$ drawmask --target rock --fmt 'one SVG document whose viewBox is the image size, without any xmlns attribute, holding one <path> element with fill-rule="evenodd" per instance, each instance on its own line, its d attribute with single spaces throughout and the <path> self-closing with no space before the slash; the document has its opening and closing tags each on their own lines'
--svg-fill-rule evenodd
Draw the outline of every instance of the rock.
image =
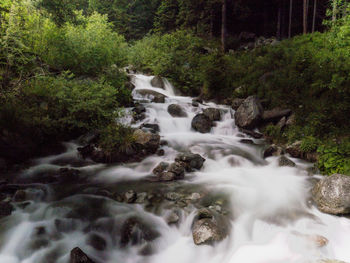
<svg viewBox="0 0 350 263">
<path fill-rule="evenodd" d="M 184 177 L 185 169 L 185 165 L 181 162 L 174 162 L 169 166 L 168 171 L 169 172 L 174 174 L 176 179 L 182 179 Z"/>
<path fill-rule="evenodd" d="M 156 154 L 159 156 L 164 156 L 165 154 L 165 153 L 164 149 L 159 149 Z"/>
<path fill-rule="evenodd" d="M 17 202 L 22 202 L 26 200 L 26 192 L 23 190 L 17 190 L 13 198 L 14 201 Z"/>
<path fill-rule="evenodd" d="M 146 112 L 146 108 L 142 105 L 140 104 L 136 104 L 134 108 L 132 110 L 134 113 L 139 114 Z"/>
<path fill-rule="evenodd" d="M 136 201 L 137 197 L 137 195 L 135 191 L 131 190 L 127 191 L 124 195 L 124 200 L 128 203 L 134 203 Z"/>
<path fill-rule="evenodd" d="M 169 105 L 167 110 L 169 114 L 173 117 L 187 117 L 187 113 L 185 111 L 180 105 L 176 104 L 173 104 Z"/>
<path fill-rule="evenodd" d="M 286 125 L 286 117 L 282 117 L 276 125 L 280 130 L 283 130 Z"/>
<path fill-rule="evenodd" d="M 316 184 L 312 190 L 312 196 L 318 208 L 321 212 L 338 215 L 350 213 L 350 176 L 339 174 L 334 174 L 331 176 L 325 177 Z"/>
<path fill-rule="evenodd" d="M 188 199 L 192 201 L 196 201 L 200 199 L 201 199 L 201 195 L 198 193 L 193 193 L 186 199 Z"/>
<path fill-rule="evenodd" d="M 285 156 L 281 156 L 279 159 L 279 166 L 284 166 L 295 167 L 296 165 L 295 163 L 286 157 Z"/>
<path fill-rule="evenodd" d="M 96 263 L 90 259 L 80 248 L 76 247 L 70 253 L 70 263 Z"/>
<path fill-rule="evenodd" d="M 204 109 L 203 112 L 204 115 L 209 118 L 210 121 L 220 121 L 221 119 L 221 114 L 219 109 L 213 108 L 206 108 L 208 109 Z"/>
<path fill-rule="evenodd" d="M 284 152 L 283 148 L 273 144 L 274 145 L 271 145 L 267 148 L 265 149 L 263 154 L 263 158 L 265 158 L 273 156 L 279 156 L 283 154 L 284 154 Z"/>
<path fill-rule="evenodd" d="M 171 224 L 175 224 L 179 222 L 180 218 L 177 214 L 178 213 L 172 212 L 171 214 L 167 216 L 166 221 L 169 225 Z"/>
<path fill-rule="evenodd" d="M 184 196 L 179 193 L 175 192 L 169 192 L 165 194 L 165 198 L 170 201 L 177 201 L 181 199 Z"/>
<path fill-rule="evenodd" d="M 240 129 L 242 132 L 256 139 L 259 139 L 263 137 L 263 134 L 250 130 L 244 129 Z"/>
<path fill-rule="evenodd" d="M 102 251 L 106 249 L 107 245 L 107 243 L 105 239 L 99 235 L 95 233 L 94 233 L 90 235 L 89 236 L 87 240 L 87 244 L 91 246 L 95 249 L 99 251 Z"/>
<path fill-rule="evenodd" d="M 308 236 L 308 239 L 314 243 L 317 247 L 322 247 L 326 246 L 329 242 L 330 241 L 326 238 L 322 236 L 318 235 L 312 235 Z"/>
<path fill-rule="evenodd" d="M 192 101 L 192 106 L 195 107 L 199 107 L 199 103 L 195 101 Z"/>
<path fill-rule="evenodd" d="M 159 237 L 160 235 L 158 232 L 149 225 L 144 222 L 141 219 L 134 217 L 127 219 L 124 223 L 121 229 L 121 246 L 124 247 L 128 244 L 130 243 L 133 245 L 137 245 L 146 242 L 150 242 Z"/>
<path fill-rule="evenodd" d="M 142 96 L 145 96 L 151 99 L 152 102 L 157 103 L 164 103 L 167 96 L 166 96 L 163 94 L 153 90 L 143 89 L 139 89 L 134 91 Z"/>
<path fill-rule="evenodd" d="M 137 114 L 133 115 L 133 118 L 134 122 L 142 121 L 143 120 L 146 118 L 146 115 L 143 113 L 139 114 Z"/>
<path fill-rule="evenodd" d="M 245 99 L 236 98 L 234 99 L 233 99 L 231 103 L 232 109 L 236 110 L 235 111 L 240 107 L 244 100 Z"/>
<path fill-rule="evenodd" d="M 164 146 L 168 145 L 168 142 L 165 140 L 161 140 L 160 142 L 160 146 Z"/>
<path fill-rule="evenodd" d="M 146 123 L 142 124 L 141 128 L 144 128 L 152 133 L 157 133 L 161 130 L 160 129 L 158 124 L 153 124 Z"/>
<path fill-rule="evenodd" d="M 153 170 L 153 174 L 157 176 L 157 177 L 161 177 L 164 172 L 166 172 L 168 167 L 169 167 L 169 163 L 165 162 L 162 162 L 158 164 Z"/>
<path fill-rule="evenodd" d="M 287 146 L 286 151 L 289 154 L 293 157 L 296 158 L 303 158 L 303 153 L 300 148 L 301 144 L 301 141 L 298 141 L 296 142 L 291 145 Z"/>
<path fill-rule="evenodd" d="M 291 114 L 288 118 L 286 122 L 286 126 L 288 127 L 294 125 L 296 121 L 295 114 Z"/>
<path fill-rule="evenodd" d="M 156 76 L 152 78 L 151 83 L 152 86 L 158 88 L 164 89 L 165 87 L 164 81 L 163 81 L 162 77 L 158 76 Z"/>
<path fill-rule="evenodd" d="M 190 172 L 194 170 L 192 169 L 197 169 L 197 170 L 201 169 L 205 161 L 205 160 L 202 156 L 198 154 L 188 153 L 182 153 L 178 155 L 177 156 L 174 161 L 186 163 L 185 164 L 186 171 Z"/>
<path fill-rule="evenodd" d="M 10 203 L 3 201 L 1 201 L 0 204 L 0 218 L 5 217 L 11 215 L 14 209 L 14 208 Z"/>
<path fill-rule="evenodd" d="M 199 97 L 195 98 L 194 99 L 193 97 L 192 102 L 196 102 L 200 104 L 203 104 L 203 100 Z"/>
<path fill-rule="evenodd" d="M 275 109 L 265 111 L 263 112 L 262 119 L 266 122 L 272 122 L 277 121 L 284 117 L 288 117 L 291 113 L 292 112 L 290 109 L 286 109 L 274 108 Z"/>
<path fill-rule="evenodd" d="M 137 198 L 135 202 L 136 203 L 137 203 L 141 204 L 146 202 L 147 198 L 147 196 L 148 196 L 146 192 L 141 192 L 143 193 L 139 193 L 137 194 Z"/>
<path fill-rule="evenodd" d="M 241 143 L 254 145 L 254 141 L 250 139 L 241 139 L 240 141 Z"/>
<path fill-rule="evenodd" d="M 131 81 L 127 81 L 124 86 L 125 86 L 125 88 L 131 91 L 135 88 L 135 86 Z"/>
<path fill-rule="evenodd" d="M 235 116 L 235 122 L 238 127 L 248 129 L 252 129 L 256 127 L 259 123 L 261 119 L 263 111 L 263 109 L 259 101 L 256 97 L 252 96 L 251 96 L 244 100 L 244 101 L 235 113 L 234 118 Z"/>
<path fill-rule="evenodd" d="M 211 129 L 212 125 L 212 123 L 208 117 L 203 114 L 197 114 L 193 119 L 191 125 L 193 129 L 201 133 L 209 133 Z"/>
<path fill-rule="evenodd" d="M 139 129 L 138 129 L 134 131 L 133 135 L 135 140 L 134 142 L 139 149 L 144 150 L 148 153 L 152 154 L 156 152 L 159 146 L 160 142 L 160 136 L 155 134 L 147 133 Z"/>
</svg>

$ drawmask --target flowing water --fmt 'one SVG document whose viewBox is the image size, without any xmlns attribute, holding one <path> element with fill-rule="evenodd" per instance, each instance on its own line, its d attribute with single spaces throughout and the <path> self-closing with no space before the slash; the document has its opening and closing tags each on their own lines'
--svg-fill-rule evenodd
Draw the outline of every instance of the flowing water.
<svg viewBox="0 0 350 263">
<path fill-rule="evenodd" d="M 161 138 L 169 143 L 163 147 L 165 156 L 152 155 L 138 163 L 118 165 L 104 165 L 81 159 L 77 153 L 78 142 L 65 143 L 66 152 L 56 155 L 34 160 L 32 166 L 14 177 L 13 183 L 20 182 L 26 192 L 27 201 L 15 203 L 16 208 L 12 215 L 0 220 L 0 263 L 68 263 L 71 249 L 78 246 L 96 262 L 151 263 L 261 263 L 316 262 L 320 259 L 336 259 L 350 262 L 350 219 L 322 214 L 310 202 L 310 190 L 314 177 L 309 176 L 306 170 L 311 164 L 292 158 L 297 167 L 279 167 L 277 157 L 261 158 L 265 141 L 253 139 L 254 145 L 241 143 L 242 138 L 247 136 L 239 132 L 234 123 L 233 110 L 227 106 L 210 103 L 201 104 L 197 107 L 192 107 L 192 98 L 176 96 L 173 88 L 167 81 L 165 90 L 152 87 L 150 83 L 152 76 L 134 75 L 136 89 L 151 89 L 167 96 L 166 103 L 151 103 L 134 91 L 134 99 L 142 102 L 146 109 L 146 118 L 142 122 L 159 124 Z M 114 192 L 123 193 L 131 189 L 137 192 L 156 193 L 174 191 L 190 193 L 211 194 L 208 202 L 222 205 L 231 223 L 231 232 L 224 240 L 211 246 L 207 245 L 196 246 L 193 241 L 191 227 L 197 208 L 190 204 L 179 212 L 179 223 L 170 225 L 166 223 L 170 203 L 149 209 L 144 203 L 128 204 L 116 201 L 110 194 Z M 206 160 L 201 170 L 186 175 L 184 180 L 167 183 L 147 181 L 157 163 L 164 161 L 172 162 L 178 153 L 187 151 L 202 155 Z M 141 218 L 160 235 L 151 242 L 135 242 L 124 246 L 120 239 L 121 227 L 126 219 L 131 217 Z M 222 118 L 208 134 L 202 134 L 191 130 L 191 119 L 207 107 L 221 108 Z M 51 180 L 59 168 L 74 167 L 82 172 L 77 180 L 57 181 Z M 182 105 L 189 117 L 183 118 L 172 118 L 166 108 L 173 103 Z M 320 235 L 330 240 L 326 246 L 317 246 L 315 235 Z M 130 123 L 131 118 L 126 116 L 122 121 Z M 140 122 L 131 125 L 139 128 Z M 93 238 L 97 244 L 91 246 Z"/>
</svg>

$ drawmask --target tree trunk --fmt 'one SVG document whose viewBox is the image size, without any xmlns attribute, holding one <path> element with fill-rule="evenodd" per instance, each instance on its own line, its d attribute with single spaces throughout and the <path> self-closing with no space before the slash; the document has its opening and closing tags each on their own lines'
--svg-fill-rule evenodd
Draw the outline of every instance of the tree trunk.
<svg viewBox="0 0 350 263">
<path fill-rule="evenodd" d="M 336 20 L 337 6 L 337 0 L 333 0 L 333 8 L 332 21 L 335 22 Z"/>
<path fill-rule="evenodd" d="M 282 10 L 281 5 L 281 1 L 278 1 L 278 10 L 277 23 L 277 27 L 276 38 L 279 40 L 281 40 L 281 14 Z"/>
<path fill-rule="evenodd" d="M 317 0 L 314 0 L 314 4 L 313 15 L 312 32 L 313 34 L 315 31 L 316 16 L 317 4 Z"/>
<path fill-rule="evenodd" d="M 214 8 L 212 8 L 210 14 L 211 18 L 210 16 L 210 38 L 213 38 L 214 36 Z"/>
<path fill-rule="evenodd" d="M 305 0 L 303 2 L 303 34 L 306 34 L 307 32 L 307 8 L 308 10 L 307 6 L 307 2 L 309 1 Z"/>
<path fill-rule="evenodd" d="M 293 3 L 293 0 L 290 0 L 289 15 L 289 25 L 288 34 L 288 38 L 291 38 L 291 34 L 292 20 Z"/>
<path fill-rule="evenodd" d="M 227 0 L 223 0 L 222 7 L 222 20 L 221 37 L 222 47 L 222 51 L 225 52 L 227 51 Z"/>
</svg>

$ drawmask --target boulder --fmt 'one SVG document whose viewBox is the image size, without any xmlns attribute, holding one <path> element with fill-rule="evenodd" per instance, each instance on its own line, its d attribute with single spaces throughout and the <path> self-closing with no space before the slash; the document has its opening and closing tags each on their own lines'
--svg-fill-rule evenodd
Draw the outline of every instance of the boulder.
<svg viewBox="0 0 350 263">
<path fill-rule="evenodd" d="M 281 156 L 278 161 L 279 162 L 279 166 L 284 166 L 295 167 L 296 165 L 295 163 L 286 157 L 285 156 Z"/>
<path fill-rule="evenodd" d="M 134 108 L 132 110 L 134 113 L 139 114 L 146 112 L 146 108 L 142 105 L 140 104 L 136 104 Z"/>
<path fill-rule="evenodd" d="M 169 225 L 171 224 L 175 224 L 179 222 L 180 218 L 177 213 L 173 212 L 166 217 L 166 221 Z"/>
<path fill-rule="evenodd" d="M 263 158 L 265 158 L 273 156 L 279 156 L 285 153 L 284 152 L 284 151 L 282 147 L 278 146 L 273 144 L 274 145 L 271 145 L 265 149 L 263 154 Z"/>
<path fill-rule="evenodd" d="M 150 98 L 151 101 L 157 103 L 164 103 L 165 101 L 166 96 L 163 94 L 153 90 L 143 89 L 142 89 L 135 90 L 136 93 L 142 95 L 140 96 L 145 96 L 149 98 Z"/>
<path fill-rule="evenodd" d="M 165 85 L 163 80 L 162 77 L 158 76 L 156 76 L 152 78 L 151 83 L 152 86 L 158 88 L 165 89 Z"/>
<path fill-rule="evenodd" d="M 312 190 L 312 196 L 318 208 L 321 212 L 338 215 L 350 213 L 350 176 L 339 174 L 333 174 L 332 176 L 326 177 L 321 180 L 316 184 Z"/>
<path fill-rule="evenodd" d="M 106 249 L 107 245 L 107 243 L 105 239 L 99 235 L 95 233 L 91 234 L 90 234 L 88 238 L 86 243 L 91 246 L 95 249 L 99 251 L 102 251 Z"/>
<path fill-rule="evenodd" d="M 137 197 L 137 195 L 135 191 L 131 190 L 127 191 L 124 195 L 124 200 L 128 203 L 134 203 L 136 201 Z"/>
<path fill-rule="evenodd" d="M 262 135 L 261 133 L 250 130 L 244 129 L 240 129 L 242 132 L 256 139 L 259 139 L 263 137 L 263 133 Z"/>
<path fill-rule="evenodd" d="M 236 111 L 241 105 L 243 103 L 244 99 L 236 98 L 234 99 L 233 99 L 231 103 L 232 109 Z"/>
<path fill-rule="evenodd" d="M 153 170 L 153 174 L 157 176 L 158 180 L 163 181 L 170 181 L 178 179 L 182 179 L 184 177 L 185 169 L 185 163 L 181 162 L 175 162 L 171 164 L 164 162 L 162 162 L 156 166 Z"/>
<path fill-rule="evenodd" d="M 245 100 L 237 110 L 235 113 L 234 118 L 235 116 L 235 122 L 238 127 L 248 129 L 252 129 L 256 127 L 259 123 L 261 119 L 263 111 L 261 104 L 258 99 L 254 96 L 250 96 Z"/>
<path fill-rule="evenodd" d="M 176 179 L 182 179 L 184 177 L 185 171 L 185 167 L 184 163 L 180 162 L 175 162 L 171 164 L 168 169 L 168 172 L 174 174 Z"/>
<path fill-rule="evenodd" d="M 296 158 L 303 158 L 303 153 L 301 149 L 300 150 L 301 142 L 302 141 L 297 141 L 292 144 L 287 146 L 286 151 L 289 154 L 293 157 Z"/>
<path fill-rule="evenodd" d="M 168 166 L 169 168 L 169 163 L 165 162 L 162 162 L 158 164 L 153 170 L 153 174 L 157 176 L 157 177 L 161 177 L 162 174 L 167 171 Z"/>
<path fill-rule="evenodd" d="M 192 234 L 195 245 L 212 244 L 222 240 L 228 235 L 229 229 L 229 224 L 224 217 L 211 209 L 206 208 L 198 211 L 196 218 L 194 220 L 192 227 Z"/>
<path fill-rule="evenodd" d="M 294 125 L 296 123 L 296 119 L 295 114 L 291 114 L 288 118 L 286 122 L 286 126 L 288 126 L 286 127 Z"/>
<path fill-rule="evenodd" d="M 209 133 L 211 129 L 212 125 L 212 121 L 206 116 L 203 114 L 197 114 L 193 119 L 191 125 L 193 129 L 201 133 Z"/>
<path fill-rule="evenodd" d="M 145 123 L 141 125 L 141 128 L 151 132 L 152 133 L 157 133 L 161 130 L 160 129 L 158 124 L 156 124 Z"/>
<path fill-rule="evenodd" d="M 5 217 L 11 215 L 14 209 L 14 208 L 9 202 L 1 201 L 0 204 L 0 218 Z"/>
<path fill-rule="evenodd" d="M 169 114 L 173 117 L 187 117 L 187 113 L 185 111 L 180 105 L 176 104 L 173 104 L 169 105 L 167 110 Z"/>
<path fill-rule="evenodd" d="M 194 170 L 192 169 L 197 169 L 197 170 L 201 169 L 205 161 L 205 160 L 202 156 L 198 154 L 188 153 L 182 153 L 178 155 L 177 156 L 175 159 L 176 162 L 181 162 L 185 163 L 185 167 L 186 171 L 190 172 Z"/>
<path fill-rule="evenodd" d="M 134 143 L 137 148 L 145 151 L 146 153 L 153 154 L 156 152 L 159 146 L 160 142 L 160 136 L 156 134 L 153 134 L 145 132 L 139 129 L 136 129 L 133 134 L 134 139 L 135 139 Z"/>
<path fill-rule="evenodd" d="M 71 249 L 70 256 L 70 263 L 95 263 L 79 248 L 77 247 L 72 250 Z"/>
<path fill-rule="evenodd" d="M 275 109 L 265 111 L 263 112 L 262 119 L 266 122 L 274 122 L 279 120 L 284 117 L 288 117 L 291 113 L 292 112 L 290 109 L 286 109 L 274 108 Z"/>
<path fill-rule="evenodd" d="M 221 114 L 219 109 L 213 108 L 206 108 L 208 109 L 204 109 L 203 112 L 204 115 L 209 118 L 210 121 L 220 121 L 221 119 Z"/>
<path fill-rule="evenodd" d="M 195 101 L 192 101 L 192 106 L 195 107 L 199 107 L 199 103 Z"/>
<path fill-rule="evenodd" d="M 142 243 L 149 242 L 150 242 L 159 237 L 160 235 L 153 227 L 148 224 L 144 222 L 139 218 L 135 217 L 130 217 L 132 218 L 127 219 L 122 226 L 121 231 L 121 240 L 120 242 L 122 247 L 124 247 L 128 244 L 130 243 L 133 245 L 138 245 Z"/>
<path fill-rule="evenodd" d="M 255 144 L 253 140 L 249 139 L 241 139 L 240 142 L 244 144 L 249 144 L 254 145 Z"/>
</svg>

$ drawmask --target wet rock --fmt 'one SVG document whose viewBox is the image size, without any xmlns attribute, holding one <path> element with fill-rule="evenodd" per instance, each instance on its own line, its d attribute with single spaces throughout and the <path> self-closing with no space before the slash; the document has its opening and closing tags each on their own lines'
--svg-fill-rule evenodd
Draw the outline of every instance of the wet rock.
<svg viewBox="0 0 350 263">
<path fill-rule="evenodd" d="M 152 78 L 151 83 L 152 86 L 158 88 L 164 89 L 165 87 L 164 81 L 163 81 L 162 77 L 158 76 L 156 76 Z"/>
<path fill-rule="evenodd" d="M 80 248 L 76 247 L 70 253 L 70 263 L 96 263 L 90 259 Z"/>
<path fill-rule="evenodd" d="M 160 142 L 160 137 L 159 135 L 143 132 L 142 130 L 138 129 L 133 133 L 134 139 L 135 137 L 135 142 L 134 142 L 138 148 L 140 148 L 148 153 L 150 153 L 152 154 L 156 152 L 159 146 Z"/>
<path fill-rule="evenodd" d="M 200 104 L 203 104 L 203 100 L 199 97 L 195 98 L 194 99 L 193 97 L 192 102 L 196 102 Z"/>
<path fill-rule="evenodd" d="M 59 168 L 59 180 L 65 182 L 69 182 L 78 181 L 80 177 L 80 171 L 76 169 L 65 168 L 61 168 L 60 170 Z"/>
<path fill-rule="evenodd" d="M 170 201 L 177 201 L 179 200 L 184 196 L 179 193 L 175 192 L 168 192 L 167 194 L 166 192 L 165 198 Z"/>
<path fill-rule="evenodd" d="M 166 96 L 165 95 L 153 90 L 141 89 L 135 90 L 135 92 L 143 96 L 149 97 L 152 102 L 157 103 L 164 103 L 165 101 Z"/>
<path fill-rule="evenodd" d="M 198 193 L 193 193 L 186 199 L 188 199 L 192 201 L 196 201 L 200 199 L 201 199 L 201 195 Z"/>
<path fill-rule="evenodd" d="M 158 177 L 160 177 L 165 171 L 166 173 L 167 168 L 169 167 L 169 163 L 166 162 L 162 162 L 158 164 L 153 170 L 153 174 L 157 176 Z"/>
<path fill-rule="evenodd" d="M 279 162 L 279 166 L 284 166 L 295 167 L 296 165 L 295 163 L 286 157 L 285 156 L 281 156 L 278 161 Z"/>
<path fill-rule="evenodd" d="M 199 103 L 195 101 L 192 101 L 192 106 L 195 107 L 199 107 Z"/>
<path fill-rule="evenodd" d="M 1 201 L 0 204 L 0 218 L 5 217 L 11 215 L 14 210 L 14 208 L 9 202 Z"/>
<path fill-rule="evenodd" d="M 161 140 L 160 142 L 160 146 L 164 146 L 168 145 L 168 142 L 164 140 Z"/>
<path fill-rule="evenodd" d="M 164 162 L 162 162 L 156 166 L 153 170 L 153 174 L 157 176 L 158 180 L 163 181 L 170 181 L 178 179 L 182 179 L 184 177 L 185 167 L 185 163 L 175 162 L 171 164 Z"/>
<path fill-rule="evenodd" d="M 210 121 L 220 121 L 221 119 L 221 113 L 219 109 L 213 108 L 206 108 L 208 109 L 204 109 L 203 112 L 204 115 L 209 118 Z"/>
<path fill-rule="evenodd" d="M 286 126 L 288 127 L 294 125 L 295 125 L 296 120 L 295 115 L 296 114 L 291 114 L 288 118 L 286 122 Z"/>
<path fill-rule="evenodd" d="M 244 129 L 240 129 L 242 132 L 256 139 L 259 139 L 263 137 L 263 133 L 262 135 L 261 133 L 250 130 Z"/>
<path fill-rule="evenodd" d="M 167 216 L 166 221 L 169 225 L 171 224 L 175 224 L 179 222 L 180 218 L 177 213 L 173 212 L 171 213 Z"/>
<path fill-rule="evenodd" d="M 350 213 L 350 176 L 339 174 L 333 174 L 332 176 L 326 177 L 321 180 L 316 184 L 312 190 L 312 196 L 318 208 L 321 212 L 338 215 Z"/>
<path fill-rule="evenodd" d="M 194 170 L 192 169 L 197 169 L 197 170 L 201 169 L 205 161 L 205 160 L 202 156 L 198 154 L 188 153 L 182 153 L 178 155 L 177 156 L 175 159 L 176 162 L 181 162 L 185 163 L 185 167 L 186 171 L 190 172 Z"/>
<path fill-rule="evenodd" d="M 193 119 L 191 125 L 193 129 L 201 133 L 209 133 L 211 129 L 212 125 L 212 121 L 206 116 L 203 114 L 197 114 Z"/>
<path fill-rule="evenodd" d="M 142 204 L 146 202 L 147 200 L 147 193 L 145 192 L 141 192 L 143 193 L 138 193 L 137 196 L 137 198 L 135 202 L 136 203 Z"/>
<path fill-rule="evenodd" d="M 88 237 L 86 243 L 91 246 L 95 249 L 99 251 L 102 251 L 106 249 L 107 245 L 107 243 L 105 239 L 99 235 L 95 233 L 88 235 Z"/>
<path fill-rule="evenodd" d="M 286 125 L 286 117 L 282 117 L 276 125 L 280 130 L 283 130 Z"/>
<path fill-rule="evenodd" d="M 124 198 L 125 202 L 130 203 L 134 203 L 136 201 L 137 197 L 137 195 L 135 191 L 131 190 L 127 191 L 124 195 Z"/>
<path fill-rule="evenodd" d="M 165 154 L 165 153 L 164 149 L 159 149 L 156 154 L 159 156 L 164 156 Z"/>
<path fill-rule="evenodd" d="M 134 108 L 132 110 L 134 113 L 139 114 L 146 112 L 146 108 L 142 105 L 140 104 L 136 104 Z"/>
<path fill-rule="evenodd" d="M 153 124 L 146 123 L 142 124 L 141 128 L 145 128 L 145 129 L 150 131 L 152 133 L 157 133 L 161 130 L 160 129 L 158 124 Z"/>
<path fill-rule="evenodd" d="M 291 145 L 287 146 L 286 151 L 289 154 L 293 157 L 296 158 L 303 158 L 303 153 L 301 149 L 300 150 L 301 141 L 298 141 L 296 142 Z"/>
<path fill-rule="evenodd" d="M 261 119 L 263 111 L 261 104 L 257 98 L 253 96 L 250 96 L 245 100 L 237 110 L 235 113 L 234 118 L 235 116 L 235 122 L 238 127 L 248 129 L 252 129 L 256 127 L 259 123 Z"/>
<path fill-rule="evenodd" d="M 192 227 L 192 233 L 194 242 L 196 245 L 209 244 L 223 240 L 228 234 L 230 229 L 229 222 L 224 217 L 211 209 L 205 208 L 198 211 L 196 218 L 194 220 Z"/>
<path fill-rule="evenodd" d="M 81 144 L 85 145 L 93 143 L 95 143 L 100 135 L 101 134 L 97 131 L 91 131 L 79 137 L 78 142 Z"/>
<path fill-rule="evenodd" d="M 244 99 L 236 98 L 234 100 L 233 98 L 231 105 L 233 110 L 234 108 L 235 112 L 241 105 L 243 103 Z"/>
<path fill-rule="evenodd" d="M 173 104 L 169 105 L 167 110 L 169 114 L 173 117 L 187 117 L 187 113 L 185 111 L 180 105 L 176 104 Z"/>
<path fill-rule="evenodd" d="M 174 162 L 169 166 L 168 171 L 169 172 L 174 174 L 176 179 L 182 179 L 184 177 L 185 169 L 185 165 L 181 162 Z"/>
<path fill-rule="evenodd" d="M 133 119 L 135 123 L 136 122 L 144 120 L 146 117 L 145 113 L 140 113 L 142 114 L 137 114 L 133 115 Z"/>
<path fill-rule="evenodd" d="M 159 237 L 160 235 L 153 227 L 148 224 L 147 224 L 140 219 L 135 217 L 134 217 L 127 219 L 124 223 L 121 229 L 121 246 L 124 247 L 128 244 L 130 243 L 133 245 L 140 244 L 144 242 L 150 242 Z"/>
<path fill-rule="evenodd" d="M 274 145 L 271 145 L 264 150 L 263 157 L 265 158 L 273 156 L 279 156 L 283 154 L 284 154 L 284 152 L 283 148 L 273 144 Z"/>
<path fill-rule="evenodd" d="M 290 109 L 286 109 L 274 108 L 275 109 L 265 111 L 263 112 L 262 119 L 266 122 L 274 122 L 279 120 L 284 117 L 288 117 L 291 113 L 292 112 Z"/>
<path fill-rule="evenodd" d="M 254 145 L 254 141 L 250 139 L 241 139 L 240 141 L 241 143 Z"/>
<path fill-rule="evenodd" d="M 17 202 L 21 202 L 25 201 L 27 196 L 25 191 L 23 190 L 17 190 L 13 198 L 14 201 Z"/>
</svg>

